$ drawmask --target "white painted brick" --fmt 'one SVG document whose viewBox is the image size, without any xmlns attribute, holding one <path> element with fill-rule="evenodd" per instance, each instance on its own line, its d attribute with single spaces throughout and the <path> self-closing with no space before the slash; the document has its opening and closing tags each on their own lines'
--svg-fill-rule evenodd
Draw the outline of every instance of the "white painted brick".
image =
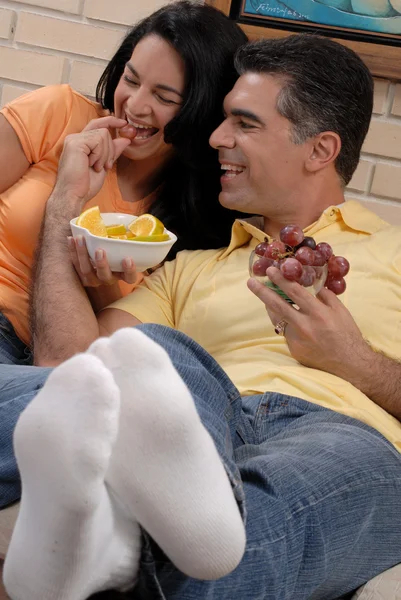
<svg viewBox="0 0 401 600">
<path fill-rule="evenodd" d="M 374 101 L 373 112 L 377 114 L 382 114 L 385 110 L 388 93 L 390 85 L 389 86 L 389 81 L 380 79 L 374 79 Z"/>
<path fill-rule="evenodd" d="M 86 0 L 84 8 L 84 15 L 93 19 L 97 19 L 113 23 L 125 24 L 130 26 L 134 25 L 137 21 L 150 14 L 162 6 L 168 3 L 169 0 L 112 0 Z"/>
<path fill-rule="evenodd" d="M 106 61 L 103 66 L 81 61 L 74 61 L 71 68 L 70 81 L 70 85 L 76 90 L 83 94 L 94 97 L 95 95 L 96 86 L 107 64 Z"/>
<path fill-rule="evenodd" d="M 0 105 L 1 107 L 15 99 L 26 93 L 31 90 L 18 86 L 4 84 L 2 90 Z"/>
<path fill-rule="evenodd" d="M 69 13 L 78 13 L 80 6 L 80 0 L 14 0 L 14 2 L 26 4 L 34 6 L 48 8 L 66 12 Z"/>
<path fill-rule="evenodd" d="M 376 195 L 387 197 L 392 199 L 401 200 L 401 167 L 383 163 L 379 163 L 376 167 L 371 192 Z"/>
<path fill-rule="evenodd" d="M 45 85 L 61 83 L 64 63 L 65 58 L 58 56 L 51 56 L 38 52 L 34 52 L 0 46 L 0 77 L 20 82 L 24 82 L 32 84 Z"/>
<path fill-rule="evenodd" d="M 401 159 L 401 119 L 398 124 L 397 122 L 384 121 L 373 118 L 367 138 L 363 146 L 363 151 L 381 156 L 393 158 L 397 159 Z"/>
<path fill-rule="evenodd" d="M 0 38 L 7 39 L 11 38 L 11 31 L 14 12 L 10 10 L 0 8 Z"/>
<path fill-rule="evenodd" d="M 348 186 L 349 189 L 363 192 L 366 191 L 371 171 L 373 167 L 373 163 L 365 160 L 361 160 L 353 176 L 351 181 Z"/>
<path fill-rule="evenodd" d="M 111 58 L 122 38 L 122 31 L 56 18 L 53 18 L 26 12 L 21 12 L 18 20 L 15 37 L 15 41 L 46 48 L 63 51 L 105 59 Z"/>
</svg>

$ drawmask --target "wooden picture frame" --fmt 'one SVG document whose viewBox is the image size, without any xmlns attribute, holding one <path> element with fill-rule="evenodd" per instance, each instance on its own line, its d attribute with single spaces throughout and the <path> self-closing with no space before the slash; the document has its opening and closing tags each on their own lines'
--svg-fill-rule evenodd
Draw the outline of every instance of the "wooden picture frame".
<svg viewBox="0 0 401 600">
<path fill-rule="evenodd" d="M 357 52 L 365 62 L 374 76 L 397 81 L 401 81 L 401 39 L 390 39 L 379 35 L 373 35 L 359 31 L 352 32 L 339 28 L 327 27 L 323 25 L 309 24 L 304 21 L 293 22 L 287 19 L 271 18 L 263 19 L 256 17 L 241 15 L 241 0 L 206 0 L 206 4 L 211 5 L 225 13 L 238 22 L 250 39 L 284 37 L 298 31 L 318 31 L 323 35 L 327 35 Z"/>
</svg>

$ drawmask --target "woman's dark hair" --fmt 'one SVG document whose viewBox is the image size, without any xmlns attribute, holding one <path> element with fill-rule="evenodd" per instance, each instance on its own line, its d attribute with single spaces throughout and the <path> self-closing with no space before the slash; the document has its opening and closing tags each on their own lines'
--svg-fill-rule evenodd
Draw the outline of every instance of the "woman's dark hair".
<svg viewBox="0 0 401 600">
<path fill-rule="evenodd" d="M 236 23 L 211 6 L 181 0 L 163 7 L 136 25 L 128 34 L 106 68 L 98 83 L 96 97 L 104 108 L 114 112 L 114 92 L 135 47 L 141 39 L 148 35 L 158 35 L 175 49 L 185 64 L 186 88 L 184 92 L 184 101 L 179 113 L 165 128 L 165 141 L 172 144 L 175 150 L 175 156 L 165 170 L 164 182 L 155 201 L 149 210 L 164 222 L 165 226 L 177 234 L 178 241 L 173 248 L 174 254 L 181 249 L 205 249 L 222 247 L 229 243 L 232 223 L 238 214 L 222 207 L 217 200 L 220 190 L 220 169 L 215 151 L 210 148 L 208 141 L 211 134 L 222 120 L 222 108 L 224 97 L 232 88 L 237 78 L 233 58 L 237 49 L 247 41 L 246 36 Z"/>
<path fill-rule="evenodd" d="M 337 133 L 341 139 L 342 147 L 335 164 L 337 172 L 344 186 L 348 184 L 358 164 L 361 148 L 369 127 L 373 106 L 373 80 L 369 70 L 357 54 L 343 45 L 320 36 L 308 34 L 300 34 L 281 39 L 258 40 L 247 45 L 238 51 L 235 62 L 239 76 L 250 71 L 279 77 L 282 81 L 283 85 L 277 99 L 277 111 L 291 122 L 294 143 L 302 144 L 309 138 L 325 131 L 331 131 Z"/>
</svg>

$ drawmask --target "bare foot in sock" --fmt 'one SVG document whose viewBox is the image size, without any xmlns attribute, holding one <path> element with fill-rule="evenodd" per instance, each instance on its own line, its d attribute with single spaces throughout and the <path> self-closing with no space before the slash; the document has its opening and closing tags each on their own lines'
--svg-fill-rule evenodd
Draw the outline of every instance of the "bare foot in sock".
<svg viewBox="0 0 401 600">
<path fill-rule="evenodd" d="M 113 374 L 121 394 L 119 434 L 114 446 L 106 481 L 118 498 L 126 514 L 140 523 L 177 567 L 189 576 L 202 579 L 215 579 L 230 573 L 241 560 L 245 546 L 245 531 L 229 480 L 213 441 L 201 422 L 192 397 L 164 350 L 138 329 L 122 329 L 111 337 L 97 340 L 89 350 L 101 359 Z"/>
<path fill-rule="evenodd" d="M 104 483 L 104 479 L 118 431 L 120 393 L 109 370 L 95 356 L 87 354 L 74 357 L 56 369 L 50 376 L 44 387 L 23 413 L 18 423 L 14 439 L 15 449 L 22 480 L 22 499 L 19 515 L 5 563 L 4 578 L 7 591 L 14 600 L 83 600 L 93 593 L 113 587 L 122 588 L 133 584 L 139 559 L 140 541 L 139 528 L 133 519 L 128 520 L 110 497 Z"/>
</svg>

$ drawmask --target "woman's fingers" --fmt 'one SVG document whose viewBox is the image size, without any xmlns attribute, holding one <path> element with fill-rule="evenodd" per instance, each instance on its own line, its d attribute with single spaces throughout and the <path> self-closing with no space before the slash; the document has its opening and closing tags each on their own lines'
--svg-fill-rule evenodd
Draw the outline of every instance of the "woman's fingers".
<svg viewBox="0 0 401 600">
<path fill-rule="evenodd" d="M 125 282 L 129 284 L 133 284 L 136 282 L 137 278 L 137 272 L 136 267 L 134 262 L 131 258 L 127 258 L 123 260 L 123 271 L 120 275 L 120 278 L 124 280 Z"/>
<path fill-rule="evenodd" d="M 110 268 L 107 260 L 106 253 L 101 249 L 97 249 L 95 253 L 95 264 L 96 274 L 99 281 L 104 285 L 110 285 L 115 283 L 116 279 L 113 274 Z"/>
<path fill-rule="evenodd" d="M 88 124 L 82 131 L 88 131 L 100 129 L 104 128 L 108 129 L 109 128 L 116 129 L 126 127 L 128 122 L 124 119 L 117 118 L 111 115 L 109 116 L 103 117 L 96 119 L 91 120 Z"/>
<path fill-rule="evenodd" d="M 85 239 L 82 235 L 76 238 L 68 237 L 68 247 L 72 263 L 82 282 L 85 287 L 97 287 L 101 285 L 113 285 L 118 280 L 122 280 L 131 285 L 135 283 L 138 277 L 136 267 L 132 258 L 127 258 L 122 261 L 123 271 L 119 273 L 112 272 L 109 265 L 105 251 L 100 248 L 96 250 L 94 261 L 90 259 L 87 249 Z"/>
</svg>

